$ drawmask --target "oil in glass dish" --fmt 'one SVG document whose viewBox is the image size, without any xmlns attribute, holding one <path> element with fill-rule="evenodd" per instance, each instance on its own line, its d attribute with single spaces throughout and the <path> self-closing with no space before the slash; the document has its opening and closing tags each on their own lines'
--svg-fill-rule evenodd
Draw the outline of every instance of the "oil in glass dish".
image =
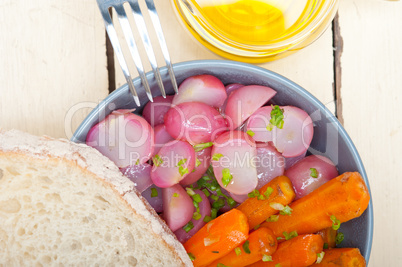
<svg viewBox="0 0 402 267">
<path fill-rule="evenodd" d="M 338 0 L 172 0 L 179 16 L 190 31 L 200 42 L 214 52 L 228 58 L 239 60 L 239 57 L 248 57 L 248 54 L 253 53 L 266 58 L 263 61 L 272 54 L 281 50 L 287 50 L 293 43 L 288 46 L 282 44 L 288 40 L 299 38 L 300 33 L 306 29 L 310 23 L 318 21 L 321 8 L 325 10 L 330 3 Z M 243 61 L 251 62 L 254 60 L 240 60 Z M 334 12 L 329 15 L 333 16 Z M 277 43 L 281 44 L 277 47 Z"/>
</svg>

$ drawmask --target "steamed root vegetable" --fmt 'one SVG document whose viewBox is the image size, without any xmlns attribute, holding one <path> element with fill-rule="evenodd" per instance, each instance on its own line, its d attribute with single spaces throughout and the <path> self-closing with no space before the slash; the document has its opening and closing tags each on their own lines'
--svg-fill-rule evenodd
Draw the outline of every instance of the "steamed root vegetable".
<svg viewBox="0 0 402 267">
<path fill-rule="evenodd" d="M 226 255 L 242 243 L 247 240 L 249 229 L 246 216 L 238 210 L 232 209 L 206 224 L 192 237 L 184 244 L 184 247 L 189 254 L 193 259 L 194 267 L 207 265 L 213 262 L 213 261 Z"/>
<path fill-rule="evenodd" d="M 334 164 L 330 159 L 323 156 L 317 155 L 310 155 L 300 160 L 287 170 L 284 174 L 291 180 L 295 190 L 296 194 L 296 199 L 303 197 L 310 193 L 328 181 L 338 176 L 338 172 Z"/>
<path fill-rule="evenodd" d="M 329 227 L 339 227 L 339 224 L 360 216 L 365 211 L 369 204 L 370 196 L 367 187 L 359 173 L 355 172 L 347 172 L 331 180 L 312 192 L 306 196 L 293 202 L 290 206 L 292 210 L 291 215 L 279 215 L 278 221 L 272 222 L 266 222 L 261 225 L 267 227 L 273 230 L 276 236 L 283 237 L 283 233 L 295 231 L 299 234 L 314 233 L 322 229 Z"/>
<path fill-rule="evenodd" d="M 301 235 L 279 244 L 277 250 L 272 255 L 272 261 L 260 261 L 248 266 L 253 267 L 258 267 L 262 266 L 269 267 L 275 267 L 279 266 L 284 267 L 306 267 L 311 265 L 315 263 L 317 259 L 317 254 L 322 252 L 323 248 L 323 241 L 321 237 L 322 236 L 310 234 L 308 235 Z"/>
<path fill-rule="evenodd" d="M 216 260 L 207 267 L 215 267 L 220 265 L 218 264 L 223 264 L 223 266 L 238 267 L 248 266 L 248 265 L 258 261 L 265 257 L 272 255 L 276 251 L 277 247 L 277 241 L 272 231 L 268 228 L 261 227 L 255 231 L 251 232 L 246 242 L 240 245 L 225 256 Z"/>
<path fill-rule="evenodd" d="M 230 129 L 235 129 L 238 127 L 258 109 L 271 99 L 277 92 L 272 89 L 265 86 L 253 85 L 247 85 L 249 86 L 244 86 L 236 90 L 228 96 L 227 104 L 225 109 L 225 113 L 229 121 L 229 125 Z"/>
<path fill-rule="evenodd" d="M 226 107 L 228 98 L 231 93 L 240 88 L 244 86 L 245 85 L 234 83 L 236 84 L 230 84 L 226 86 L 225 87 L 226 92 L 228 97 L 226 99 L 224 103 L 218 109 L 221 114 L 224 114 L 225 112 Z"/>
<path fill-rule="evenodd" d="M 285 206 L 292 202 L 295 196 L 294 190 L 290 181 L 286 176 L 280 176 L 275 178 L 267 184 L 258 190 L 259 194 L 253 193 L 254 196 L 249 198 L 236 208 L 241 211 L 246 215 L 250 228 L 253 228 L 263 222 L 271 216 L 280 212 L 276 209 L 275 205 L 279 204 Z M 272 203 L 277 203 L 273 206 Z"/>
<path fill-rule="evenodd" d="M 154 127 L 154 151 L 152 156 L 156 155 L 158 153 L 162 146 L 171 141 L 175 139 L 174 138 L 170 136 L 170 135 L 166 130 L 166 128 L 164 124 L 161 124 Z"/>
<path fill-rule="evenodd" d="M 189 239 L 205 225 L 206 223 L 204 220 L 206 216 L 211 216 L 211 206 L 208 199 L 205 195 L 201 190 L 194 190 L 195 196 L 197 197 L 193 197 L 193 201 L 199 201 L 198 194 L 202 200 L 198 202 L 198 210 L 194 206 L 193 213 L 193 217 L 190 222 L 185 225 L 184 227 L 180 228 L 174 232 L 177 238 L 181 243 L 185 243 Z"/>
<path fill-rule="evenodd" d="M 153 167 L 151 173 L 151 178 L 154 184 L 159 187 L 164 188 L 169 187 L 178 183 L 187 175 L 192 172 L 195 166 L 195 153 L 193 147 L 189 143 L 181 141 L 174 140 L 164 145 L 160 150 L 158 154 L 153 157 Z"/>
<path fill-rule="evenodd" d="M 335 230 L 331 227 L 328 227 L 317 232 L 316 234 L 318 234 L 322 236 L 324 243 L 324 248 L 333 248 L 336 246 L 337 230 Z"/>
<path fill-rule="evenodd" d="M 170 95 L 167 95 L 165 99 L 161 96 L 159 96 L 155 97 L 153 102 L 148 102 L 145 106 L 143 110 L 142 115 L 147 122 L 153 127 L 164 123 L 164 116 L 169 109 L 170 109 L 173 99 L 174 96 Z"/>
<path fill-rule="evenodd" d="M 173 107 L 165 114 L 165 121 L 166 129 L 172 137 L 178 140 L 186 141 L 192 144 L 199 144 L 213 141 L 219 134 L 227 130 L 227 125 L 226 121 L 218 111 L 212 107 L 200 102 L 186 102 Z"/>
<path fill-rule="evenodd" d="M 366 263 L 365 259 L 361 254 L 358 248 L 336 248 L 334 249 L 328 249 L 324 250 L 324 255 L 323 260 L 319 263 L 313 265 L 319 267 L 365 267 Z"/>
<path fill-rule="evenodd" d="M 247 200 L 248 198 L 248 194 L 238 195 L 237 194 L 229 193 L 230 197 L 232 197 L 234 201 L 235 201 L 240 204 Z"/>
<path fill-rule="evenodd" d="M 285 159 L 285 170 L 287 170 L 296 163 L 300 160 L 304 158 L 306 156 L 307 150 L 306 152 L 301 154 L 301 155 L 294 157 L 283 158 Z"/>
<path fill-rule="evenodd" d="M 257 160 L 258 158 L 257 167 L 258 184 L 256 189 L 260 189 L 263 186 L 269 182 L 274 178 L 280 176 L 284 174 L 284 158 L 276 149 L 272 144 L 268 143 L 257 143 Z"/>
<path fill-rule="evenodd" d="M 256 188 L 258 182 L 257 171 L 255 164 L 255 160 L 257 154 L 255 142 L 250 137 L 244 133 L 239 131 L 232 131 L 221 134 L 214 142 L 211 163 L 216 179 L 221 187 L 232 193 L 241 195 L 249 193 Z"/>
<path fill-rule="evenodd" d="M 114 162 L 117 166 L 121 168 L 136 164 L 141 164 L 147 162 L 150 158 L 153 152 L 154 146 L 154 133 L 153 129 L 146 120 L 141 117 L 130 112 L 130 110 L 115 110 L 103 120 L 91 128 L 87 135 L 86 144 L 97 149 L 105 156 Z"/>
<path fill-rule="evenodd" d="M 150 176 L 152 166 L 146 163 L 142 163 L 144 164 L 133 165 L 123 168 L 120 169 L 123 174 L 132 181 L 135 185 L 137 190 L 141 193 L 143 192 L 153 184 L 152 180 Z"/>
<path fill-rule="evenodd" d="M 158 213 L 159 213 L 163 211 L 163 206 L 162 189 L 154 185 L 151 185 L 151 186 L 144 191 L 143 191 L 141 195 L 145 198 L 154 210 Z"/>
<path fill-rule="evenodd" d="M 211 147 L 207 147 L 195 153 L 196 158 L 196 162 L 194 170 L 190 173 L 182 180 L 181 179 L 180 184 L 184 186 L 192 184 L 199 180 L 207 170 L 210 165 L 212 148 Z"/>
<path fill-rule="evenodd" d="M 296 157 L 306 152 L 312 140 L 314 131 L 313 127 L 313 123 L 309 115 L 304 110 L 291 106 L 278 107 L 280 106 L 267 106 L 259 109 L 250 117 L 247 123 L 247 130 L 253 132 L 253 137 L 255 141 L 264 142 L 272 141 L 277 150 L 285 157 Z"/>
<path fill-rule="evenodd" d="M 184 80 L 178 88 L 179 92 L 176 96 L 175 94 L 172 104 L 176 105 L 187 102 L 201 102 L 206 104 L 210 106 L 218 108 L 223 104 L 227 97 L 226 91 L 224 86 L 222 82 L 217 78 L 211 75 L 198 75 L 196 76 L 192 76 Z"/>
<path fill-rule="evenodd" d="M 170 187 L 162 189 L 163 207 L 164 205 L 163 213 L 163 217 L 169 227 L 173 232 L 177 230 L 187 224 L 191 219 L 193 215 L 194 206 L 192 200 L 185 190 L 179 185 L 174 185 Z"/>
</svg>

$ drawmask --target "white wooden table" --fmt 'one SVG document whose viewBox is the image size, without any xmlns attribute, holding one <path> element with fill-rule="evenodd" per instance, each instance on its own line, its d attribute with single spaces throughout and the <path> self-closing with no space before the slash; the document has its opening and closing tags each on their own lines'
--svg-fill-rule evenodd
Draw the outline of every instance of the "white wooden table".
<svg viewBox="0 0 402 267">
<path fill-rule="evenodd" d="M 334 25 L 314 44 L 299 52 L 284 59 L 261 65 L 291 79 L 313 93 L 336 114 L 354 141 L 364 162 L 370 182 L 374 206 L 375 226 L 373 247 L 369 266 L 401 266 L 402 258 L 402 193 L 402 172 L 397 169 L 402 156 L 402 2 L 390 2 L 379 0 L 340 0 L 340 9 Z M 94 0 L 0 0 L 0 127 L 4 129 L 16 128 L 33 133 L 68 138 L 94 105 L 107 96 L 109 89 L 122 84 L 123 80 L 120 69 L 116 69 L 114 84 L 108 82 L 108 75 L 104 25 Z M 187 60 L 220 58 L 194 41 L 178 22 L 168 0 L 156 0 L 173 61 L 178 62 Z"/>
</svg>

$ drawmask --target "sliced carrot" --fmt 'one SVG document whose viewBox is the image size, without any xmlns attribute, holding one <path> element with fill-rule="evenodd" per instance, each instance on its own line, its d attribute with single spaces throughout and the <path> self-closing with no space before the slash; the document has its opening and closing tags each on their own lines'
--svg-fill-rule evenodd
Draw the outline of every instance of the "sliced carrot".
<svg viewBox="0 0 402 267">
<path fill-rule="evenodd" d="M 219 263 L 224 265 L 222 266 L 239 267 L 246 266 L 262 259 L 264 255 L 269 256 L 276 251 L 277 247 L 277 242 L 276 238 L 271 230 L 267 228 L 261 227 L 250 234 L 248 239 L 239 246 L 233 250 L 225 256 L 216 260 L 208 266 L 211 267 L 216 267 Z"/>
<path fill-rule="evenodd" d="M 277 251 L 272 254 L 272 261 L 262 261 L 262 260 L 248 266 L 256 267 L 265 266 L 272 267 L 276 266 L 287 267 L 305 267 L 310 265 L 317 261 L 317 254 L 323 250 L 323 241 L 321 235 L 314 235 L 310 234 L 308 235 L 303 235 L 295 237 L 278 245 Z"/>
<path fill-rule="evenodd" d="M 324 250 L 325 253 L 322 261 L 318 264 L 314 264 L 313 266 L 329 267 L 365 267 L 366 263 L 365 259 L 360 253 L 359 249 L 355 248 L 337 248 L 333 249 Z"/>
<path fill-rule="evenodd" d="M 291 215 L 279 215 L 279 219 L 275 222 L 266 222 L 260 225 L 272 229 L 276 236 L 283 237 L 283 233 L 295 231 L 299 234 L 315 233 L 322 229 L 330 227 L 334 224 L 331 218 L 342 223 L 348 221 L 361 215 L 367 208 L 369 203 L 370 197 L 368 190 L 360 174 L 356 172 L 347 172 L 329 181 L 306 196 L 297 200 L 290 205 L 292 211 Z"/>
<path fill-rule="evenodd" d="M 324 247 L 326 248 L 333 248 L 336 246 L 336 242 L 337 230 L 335 230 L 331 227 L 328 227 L 317 232 L 316 234 L 317 234 L 321 235 L 324 241 Z M 325 247 L 326 245 L 326 243 L 328 247 Z"/>
<path fill-rule="evenodd" d="M 272 180 L 267 184 L 259 190 L 260 195 L 264 196 L 263 200 L 258 199 L 257 197 L 249 198 L 236 208 L 243 212 L 247 217 L 250 228 L 253 228 L 259 224 L 263 222 L 269 217 L 279 212 L 270 206 L 271 203 L 279 203 L 285 206 L 292 202 L 295 197 L 295 193 L 291 182 L 289 178 L 285 176 L 278 176 Z M 266 192 L 268 188 L 272 188 L 272 192 L 269 197 L 265 197 L 264 193 Z"/>
<path fill-rule="evenodd" d="M 224 256 L 248 239 L 249 228 L 246 217 L 240 210 L 232 209 L 206 224 L 193 236 L 184 244 L 186 251 L 194 258 L 193 262 L 194 266 L 204 266 L 209 264 L 215 260 Z"/>
</svg>

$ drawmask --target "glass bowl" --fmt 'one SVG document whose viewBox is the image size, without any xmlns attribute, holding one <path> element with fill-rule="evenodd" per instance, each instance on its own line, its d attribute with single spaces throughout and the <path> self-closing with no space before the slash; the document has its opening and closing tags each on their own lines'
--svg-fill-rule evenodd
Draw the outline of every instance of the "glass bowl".
<svg viewBox="0 0 402 267">
<path fill-rule="evenodd" d="M 337 11 L 338 5 L 338 0 L 172 0 L 173 7 L 179 19 L 195 38 L 206 47 L 220 56 L 234 60 L 252 63 L 258 63 L 276 60 L 291 54 L 307 46 L 321 36 L 325 30 L 329 26 Z"/>
</svg>

